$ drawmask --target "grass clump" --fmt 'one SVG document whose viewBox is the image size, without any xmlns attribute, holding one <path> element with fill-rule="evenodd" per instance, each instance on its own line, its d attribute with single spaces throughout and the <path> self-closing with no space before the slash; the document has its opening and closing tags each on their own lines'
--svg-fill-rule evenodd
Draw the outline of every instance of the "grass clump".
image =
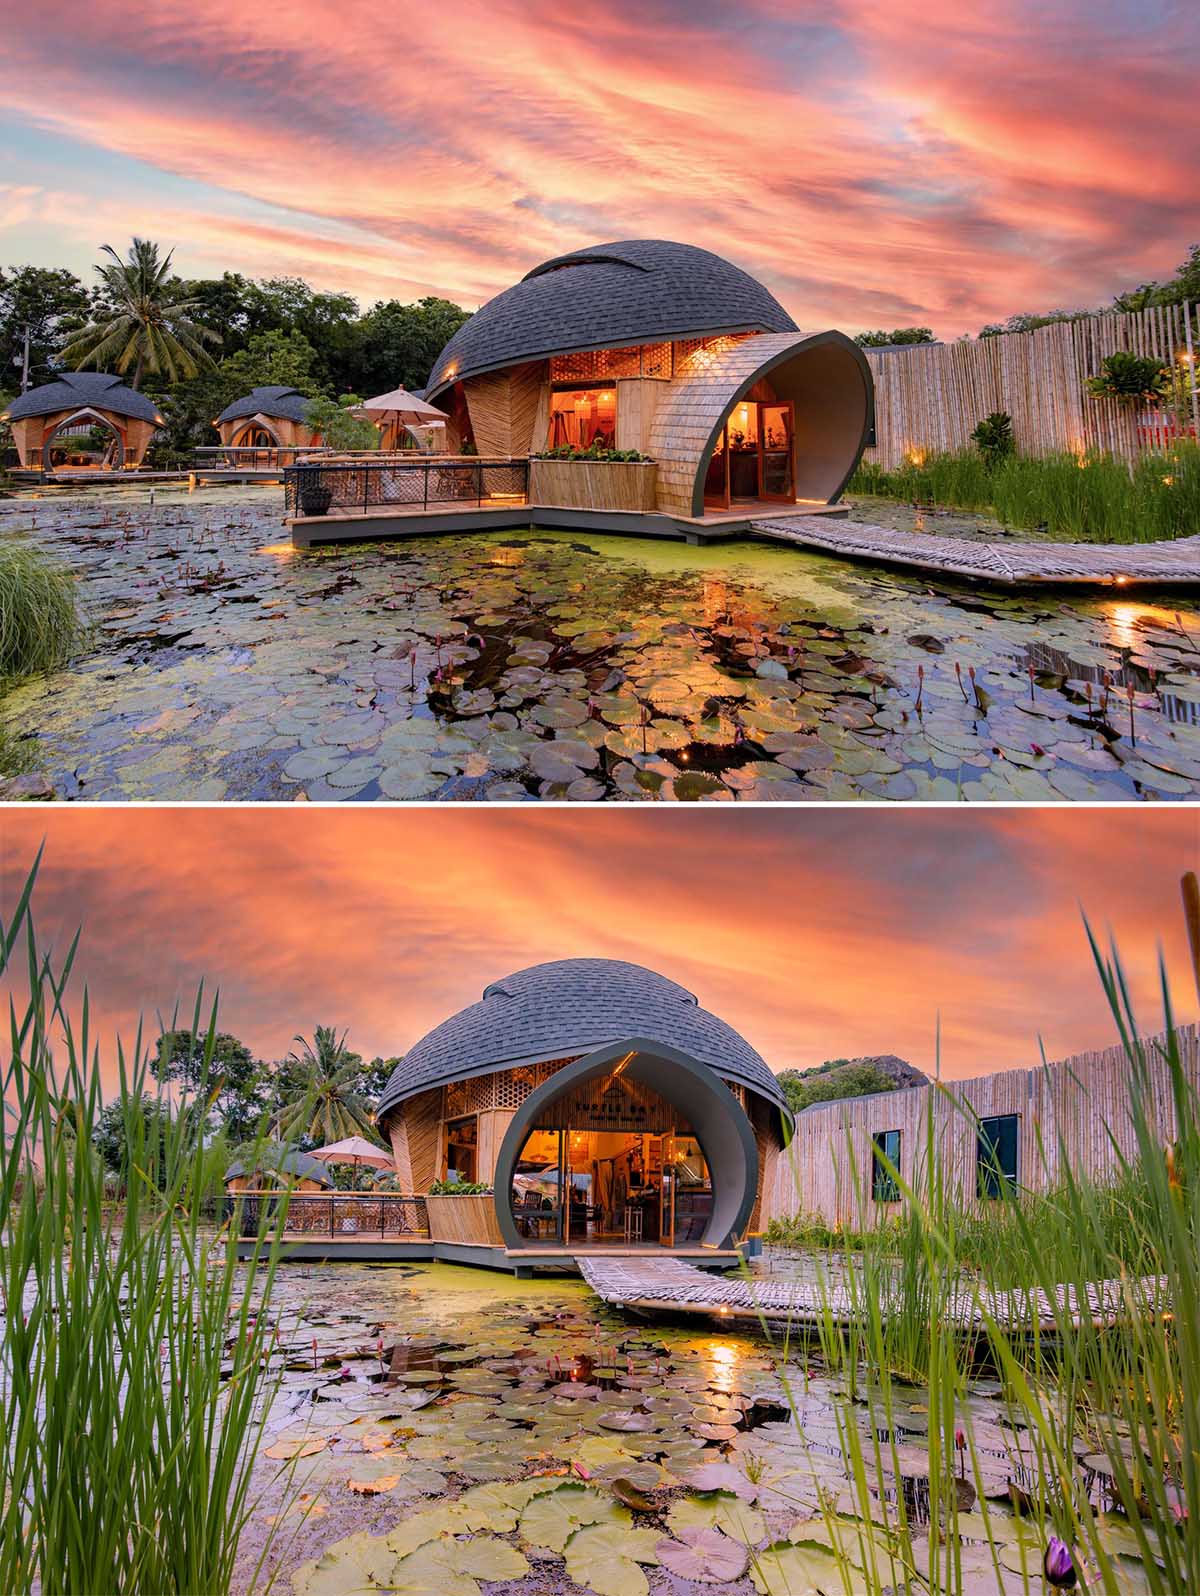
<svg viewBox="0 0 1200 1596">
<path fill-rule="evenodd" d="M 52 671 L 64 665 L 87 642 L 87 629 L 79 607 L 74 576 L 65 565 L 24 540 L 0 541 L 0 686 L 23 677 Z"/>
<path fill-rule="evenodd" d="M 0 1140 L 0 1291 L 4 1308 L 0 1356 L 0 1589 L 6 1592 L 227 1593 L 242 1529 L 249 1516 L 248 1486 L 271 1395 L 265 1374 L 273 1331 L 267 1316 L 279 1248 L 260 1229 L 245 1273 L 221 1233 L 205 1228 L 195 1197 L 206 1177 L 204 1137 L 197 1132 L 209 1094 L 189 1106 L 158 1097 L 156 1114 L 145 1113 L 151 1080 L 140 1031 L 132 1053 L 117 1052 L 119 1130 L 128 1154 L 122 1204 L 109 1203 L 105 1168 L 96 1146 L 101 1123 L 101 1060 L 92 1030 L 87 993 L 69 1005 L 68 986 L 78 938 L 60 959 L 41 950 L 30 909 L 36 865 L 10 920 L 0 924 L 0 975 L 10 1019 L 3 1083 L 5 1134 Z M 207 1030 L 206 1057 L 211 1064 L 216 1017 Z"/>
<path fill-rule="evenodd" d="M 989 512 L 1007 526 L 1049 532 L 1052 536 L 1100 543 L 1132 543 L 1164 540 L 1195 533 L 1200 524 L 1200 445 L 1183 441 L 1167 452 L 1143 455 L 1132 467 L 1110 454 L 1093 453 L 1080 457 L 1067 452 L 1036 458 L 1013 454 L 989 456 L 974 450 L 913 456 L 891 472 L 871 462 L 863 462 L 848 487 L 850 492 L 967 511 Z"/>
</svg>

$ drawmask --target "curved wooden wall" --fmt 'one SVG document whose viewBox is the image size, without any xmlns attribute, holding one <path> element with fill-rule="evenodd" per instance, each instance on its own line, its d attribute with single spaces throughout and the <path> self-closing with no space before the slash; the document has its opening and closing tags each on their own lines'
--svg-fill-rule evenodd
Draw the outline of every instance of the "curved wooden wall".
<svg viewBox="0 0 1200 1596">
<path fill-rule="evenodd" d="M 746 338 L 720 352 L 701 348 L 688 361 L 662 399 L 650 430 L 650 453 L 659 464 L 658 501 L 660 511 L 688 517 L 702 515 L 704 477 L 713 447 L 728 414 L 761 377 L 769 377 L 778 398 L 792 400 L 796 408 L 796 497 L 824 502 L 837 498 L 852 473 L 865 443 L 871 414 L 872 388 L 869 368 L 858 346 L 839 332 L 766 334 Z"/>
</svg>

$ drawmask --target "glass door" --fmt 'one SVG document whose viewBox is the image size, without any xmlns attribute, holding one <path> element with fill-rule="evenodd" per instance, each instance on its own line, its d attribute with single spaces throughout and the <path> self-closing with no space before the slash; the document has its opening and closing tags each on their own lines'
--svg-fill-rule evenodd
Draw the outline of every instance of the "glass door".
<svg viewBox="0 0 1200 1596">
<path fill-rule="evenodd" d="M 795 497 L 793 459 L 794 407 L 790 402 L 764 403 L 759 404 L 758 440 L 759 444 L 759 494 L 763 499 L 793 502 Z"/>
</svg>

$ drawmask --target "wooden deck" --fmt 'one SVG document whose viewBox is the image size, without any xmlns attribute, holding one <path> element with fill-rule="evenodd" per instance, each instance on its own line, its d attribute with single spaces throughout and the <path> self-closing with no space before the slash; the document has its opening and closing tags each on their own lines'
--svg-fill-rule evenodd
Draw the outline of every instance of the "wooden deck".
<svg viewBox="0 0 1200 1596">
<path fill-rule="evenodd" d="M 939 574 L 1008 586 L 1059 584 L 1118 587 L 1134 584 L 1162 586 L 1200 586 L 1200 535 L 1146 544 L 1128 545 L 972 540 L 932 534 L 898 532 L 891 528 L 845 520 L 833 521 L 800 515 L 782 520 L 774 516 L 756 518 L 749 531 L 752 536 L 849 558 L 909 567 Z"/>
<path fill-rule="evenodd" d="M 700 517 L 687 517 L 659 512 L 559 507 L 506 500 L 485 500 L 478 504 L 429 506 L 389 505 L 332 509 L 322 516 L 284 518 L 297 548 L 322 543 L 422 537 L 468 532 L 537 529 L 598 532 L 627 536 L 661 537 L 697 544 L 746 536 L 765 512 L 762 503 L 749 504 L 726 511 L 711 511 Z M 772 523 L 789 524 L 795 519 L 839 519 L 847 514 L 845 506 L 798 502 L 794 508 L 785 504 L 771 510 Z"/>
<path fill-rule="evenodd" d="M 741 1278 L 713 1279 L 685 1260 L 675 1257 L 612 1260 L 580 1255 L 577 1266 L 596 1294 L 611 1305 L 642 1312 L 695 1313 L 720 1318 L 811 1330 L 827 1319 L 844 1326 L 860 1316 L 860 1308 L 845 1287 L 831 1284 L 823 1291 L 814 1284 Z M 1056 1288 L 1059 1311 L 1065 1306 L 1074 1321 L 1110 1325 L 1130 1315 L 1136 1305 L 1151 1305 L 1159 1312 L 1168 1306 L 1165 1280 L 1150 1278 L 1131 1283 L 1113 1279 L 1090 1284 L 1082 1298 L 1070 1285 Z M 986 1311 L 1000 1328 L 1017 1333 L 1053 1332 L 1057 1324 L 1055 1307 L 1042 1290 L 984 1293 Z M 975 1292 L 964 1284 L 961 1300 L 950 1307 L 948 1317 L 963 1332 L 982 1329 L 984 1321 Z"/>
</svg>

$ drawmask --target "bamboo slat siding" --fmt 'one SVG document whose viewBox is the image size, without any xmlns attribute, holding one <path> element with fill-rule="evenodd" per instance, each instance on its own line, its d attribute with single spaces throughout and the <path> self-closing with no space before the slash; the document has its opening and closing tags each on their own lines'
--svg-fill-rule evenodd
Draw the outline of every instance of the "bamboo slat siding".
<svg viewBox="0 0 1200 1596">
<path fill-rule="evenodd" d="M 1074 1056 L 1043 1069 L 1007 1071 L 964 1082 L 945 1083 L 947 1090 L 979 1117 L 1015 1113 L 1019 1119 L 1018 1181 L 1035 1190 L 1052 1188 L 1060 1176 L 1060 1145 L 1075 1174 L 1103 1177 L 1115 1168 L 1114 1143 L 1126 1156 L 1134 1153 L 1134 1137 L 1128 1109 L 1130 1070 L 1120 1047 Z M 770 1157 L 761 1220 L 805 1213 L 854 1227 L 868 1226 L 895 1209 L 870 1199 L 872 1137 L 880 1131 L 901 1131 L 900 1170 L 903 1180 L 919 1185 L 924 1156 L 930 1087 L 917 1087 L 812 1107 L 799 1115 L 791 1147 Z M 976 1202 L 976 1128 L 971 1118 L 935 1092 L 934 1124 L 939 1148 L 952 1188 L 966 1205 Z M 1164 1144 L 1174 1136 L 1174 1113 L 1168 1072 L 1150 1047 L 1153 1116 Z M 1179 1030 L 1180 1048 L 1189 1079 L 1200 1088 L 1200 1026 Z"/>
<path fill-rule="evenodd" d="M 530 451 L 546 369 L 545 362 L 533 362 L 471 379 L 463 384 L 477 451 L 481 456 L 526 457 Z"/>
<path fill-rule="evenodd" d="M 865 457 L 889 470 L 895 468 L 913 451 L 955 451 L 969 446 L 972 428 L 991 411 L 1006 411 L 1011 415 L 1019 450 L 1036 455 L 1097 449 L 1129 459 L 1169 441 L 1142 409 L 1090 397 L 1085 379 L 1098 374 L 1104 357 L 1120 350 L 1157 358 L 1179 369 L 1179 358 L 1196 355 L 1190 321 L 1196 307 L 1185 304 L 1048 325 L 1030 333 L 1012 333 L 939 345 L 918 345 L 885 353 L 866 350 L 876 388 L 876 445 Z M 1184 429 L 1200 436 L 1200 396 L 1193 390 L 1187 403 Z M 1196 370 L 1188 360 L 1184 374 Z"/>
</svg>

